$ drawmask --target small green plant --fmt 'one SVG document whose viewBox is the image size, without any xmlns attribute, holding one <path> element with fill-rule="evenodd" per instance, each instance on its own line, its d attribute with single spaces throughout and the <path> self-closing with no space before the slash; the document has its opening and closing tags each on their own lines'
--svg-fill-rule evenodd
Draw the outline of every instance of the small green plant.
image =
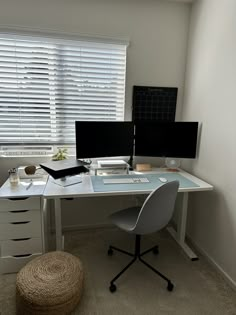
<svg viewBox="0 0 236 315">
<path fill-rule="evenodd" d="M 53 161 L 57 161 L 67 159 L 67 156 L 68 152 L 67 148 L 59 148 L 56 154 L 53 155 L 52 158 Z"/>
</svg>

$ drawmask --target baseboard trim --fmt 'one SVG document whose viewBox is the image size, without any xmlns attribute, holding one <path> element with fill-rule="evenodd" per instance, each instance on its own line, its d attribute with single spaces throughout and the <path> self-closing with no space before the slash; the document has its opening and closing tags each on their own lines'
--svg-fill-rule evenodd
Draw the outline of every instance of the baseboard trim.
<svg viewBox="0 0 236 315">
<path fill-rule="evenodd" d="M 186 235 L 187 241 L 194 246 L 196 250 L 205 257 L 210 264 L 219 272 L 230 286 L 232 289 L 236 290 L 236 283 L 218 264 L 207 252 L 203 249 L 188 235 Z"/>
<path fill-rule="evenodd" d="M 107 223 L 103 223 L 101 224 L 94 224 L 78 225 L 70 225 L 64 226 L 63 225 L 62 230 L 66 232 L 67 231 L 74 231 L 93 229 L 105 228 L 109 228 L 113 226 L 114 226 L 114 225 Z M 54 230 L 55 232 L 55 229 Z"/>
</svg>

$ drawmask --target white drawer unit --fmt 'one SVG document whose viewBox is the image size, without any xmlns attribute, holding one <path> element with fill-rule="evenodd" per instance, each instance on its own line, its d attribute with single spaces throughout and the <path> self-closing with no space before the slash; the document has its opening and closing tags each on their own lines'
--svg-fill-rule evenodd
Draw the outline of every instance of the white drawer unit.
<svg viewBox="0 0 236 315">
<path fill-rule="evenodd" d="M 1 248 L 1 256 L 4 257 L 10 256 L 15 257 L 20 257 L 30 255 L 33 253 L 42 253 L 42 239 L 40 238 L 22 238 L 20 239 L 14 239 L 10 240 L 2 241 Z"/>
<path fill-rule="evenodd" d="M 18 197 L 15 195 L 14 197 L 4 198 L 0 198 L 0 273 L 10 273 L 19 271 L 27 262 L 41 254 L 42 254 L 44 248 L 43 243 L 41 211 L 41 196 Z"/>
<path fill-rule="evenodd" d="M 17 272 L 28 262 L 34 258 L 39 256 L 41 254 L 33 254 L 31 255 L 27 255 L 19 257 L 10 257 L 12 256 L 2 257 L 0 259 L 0 267 L 1 273 L 13 273 Z"/>
<path fill-rule="evenodd" d="M 36 223 L 40 222 L 40 211 L 38 210 L 15 210 L 11 211 L 4 211 L 0 212 L 0 224 L 13 223 L 29 221 L 31 222 L 32 221 Z M 0 203 L 1 205 L 1 200 Z"/>
<path fill-rule="evenodd" d="M 0 212 L 8 211 L 21 210 L 39 210 L 41 202 L 40 197 L 28 197 L 30 198 L 25 197 L 23 198 L 15 198 L 1 199 L 0 202 Z"/>
<path fill-rule="evenodd" d="M 41 226 L 40 222 L 26 221 L 21 221 L 23 222 L 8 223 L 4 224 L 0 224 L 0 240 L 16 239 L 21 238 L 36 237 L 40 237 L 41 235 Z"/>
</svg>

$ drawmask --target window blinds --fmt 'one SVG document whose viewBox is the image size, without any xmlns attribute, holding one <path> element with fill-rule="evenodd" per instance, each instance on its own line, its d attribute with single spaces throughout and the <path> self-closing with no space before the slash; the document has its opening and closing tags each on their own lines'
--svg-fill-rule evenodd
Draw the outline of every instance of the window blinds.
<svg viewBox="0 0 236 315">
<path fill-rule="evenodd" d="M 126 71 L 126 44 L 101 43 L 88 41 L 53 40 L 34 37 L 6 36 L 0 36 L 0 144 L 69 144 L 75 142 L 75 120 L 124 120 L 125 77 Z"/>
</svg>

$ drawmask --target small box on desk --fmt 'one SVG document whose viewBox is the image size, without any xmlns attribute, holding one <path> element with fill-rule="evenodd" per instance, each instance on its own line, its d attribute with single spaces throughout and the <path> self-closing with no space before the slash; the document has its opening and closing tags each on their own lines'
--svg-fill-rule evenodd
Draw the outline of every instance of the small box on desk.
<svg viewBox="0 0 236 315">
<path fill-rule="evenodd" d="M 129 170 L 129 164 L 126 162 L 122 160 L 99 160 L 98 162 L 97 160 L 97 165 L 94 165 L 93 168 L 96 176 L 97 175 L 103 175 L 122 174 L 128 174 Z"/>
<path fill-rule="evenodd" d="M 151 169 L 151 164 L 136 164 L 136 170 L 141 172 L 144 171 L 151 171 L 152 167 Z"/>
</svg>

